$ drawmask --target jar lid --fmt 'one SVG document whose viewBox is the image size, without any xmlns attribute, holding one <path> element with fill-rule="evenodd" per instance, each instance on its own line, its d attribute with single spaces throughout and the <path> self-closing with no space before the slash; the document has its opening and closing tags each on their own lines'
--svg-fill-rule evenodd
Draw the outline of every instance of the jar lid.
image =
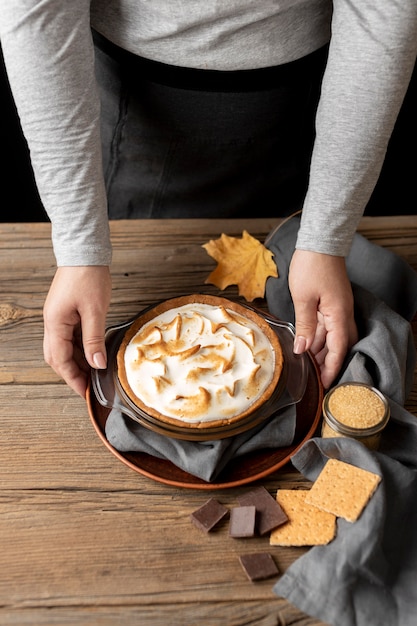
<svg viewBox="0 0 417 626">
<path fill-rule="evenodd" d="M 390 416 L 390 410 L 388 400 L 378 389 L 360 382 L 347 382 L 334 386 L 325 396 L 323 402 L 323 414 L 326 421 L 332 428 L 344 435 L 356 437 L 366 437 L 380 432 L 386 425 Z"/>
</svg>

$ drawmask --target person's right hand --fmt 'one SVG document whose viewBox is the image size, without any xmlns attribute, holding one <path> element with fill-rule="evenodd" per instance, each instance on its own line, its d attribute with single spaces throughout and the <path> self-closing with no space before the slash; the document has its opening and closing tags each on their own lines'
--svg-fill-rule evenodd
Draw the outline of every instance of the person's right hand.
<svg viewBox="0 0 417 626">
<path fill-rule="evenodd" d="M 54 370 L 80 396 L 85 397 L 89 378 L 89 367 L 104 369 L 107 363 L 107 359 L 104 338 L 107 313 L 111 297 L 111 280 L 110 271 L 107 266 L 82 266 L 78 267 L 58 267 L 44 305 L 44 356 L 46 361 Z"/>
<path fill-rule="evenodd" d="M 324 388 L 328 389 L 340 371 L 347 352 L 359 340 L 354 314 L 354 302 L 351 284 L 346 269 L 345 258 L 298 249 L 293 254 L 289 272 L 289 286 L 294 305 L 295 315 L 296 337 L 293 350 L 298 354 L 308 350 L 313 354 L 320 369 L 321 378 Z"/>
</svg>

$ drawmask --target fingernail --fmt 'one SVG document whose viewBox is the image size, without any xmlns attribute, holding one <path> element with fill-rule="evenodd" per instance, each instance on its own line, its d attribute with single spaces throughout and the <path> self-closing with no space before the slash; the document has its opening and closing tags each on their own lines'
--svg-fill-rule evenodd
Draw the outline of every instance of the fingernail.
<svg viewBox="0 0 417 626">
<path fill-rule="evenodd" d="M 98 352 L 93 355 L 93 361 L 95 366 L 99 369 L 106 369 L 107 366 L 106 359 L 103 353 L 99 352 Z"/>
<path fill-rule="evenodd" d="M 305 352 L 307 343 L 306 342 L 306 338 L 302 336 L 298 336 L 295 338 L 293 352 L 296 354 L 301 354 Z"/>
</svg>

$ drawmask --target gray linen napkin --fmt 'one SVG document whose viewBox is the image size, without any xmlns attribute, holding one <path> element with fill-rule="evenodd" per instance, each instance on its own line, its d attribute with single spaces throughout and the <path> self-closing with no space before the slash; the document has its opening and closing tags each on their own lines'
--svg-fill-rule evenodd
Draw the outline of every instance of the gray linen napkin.
<svg viewBox="0 0 417 626">
<path fill-rule="evenodd" d="M 228 438 L 203 442 L 185 441 L 174 439 L 152 431 L 122 414 L 118 409 L 112 409 L 107 419 L 106 426 L 106 438 L 118 451 L 143 452 L 155 457 L 168 460 L 181 469 L 208 482 L 213 482 L 225 467 L 230 460 L 256 450 L 281 447 L 290 445 L 294 437 L 296 417 L 295 406 L 291 405 L 266 422 L 246 432 Z"/>
<path fill-rule="evenodd" d="M 360 381 L 373 384 L 389 398 L 392 417 L 384 433 L 379 451 L 372 452 L 355 440 L 338 438 L 328 439 L 315 438 L 307 442 L 291 459 L 294 466 L 307 478 L 314 482 L 328 458 L 336 458 L 379 474 L 384 479 L 358 521 L 352 524 L 340 518 L 337 523 L 337 536 L 329 545 L 312 548 L 292 565 L 274 586 L 275 595 L 284 597 L 305 612 L 335 626 L 416 626 L 417 619 L 417 418 L 406 411 L 402 406 L 410 390 L 415 362 L 415 349 L 409 322 L 417 311 L 417 274 L 399 257 L 357 235 L 347 262 L 350 279 L 359 284 L 353 285 L 360 340 L 349 353 L 339 381 Z M 293 217 L 270 237 L 266 244 L 275 253 L 280 273 L 280 279 L 268 279 L 267 297 L 270 310 L 276 315 L 284 314 L 290 319 L 293 314 L 286 279 L 299 221 Z"/>
</svg>

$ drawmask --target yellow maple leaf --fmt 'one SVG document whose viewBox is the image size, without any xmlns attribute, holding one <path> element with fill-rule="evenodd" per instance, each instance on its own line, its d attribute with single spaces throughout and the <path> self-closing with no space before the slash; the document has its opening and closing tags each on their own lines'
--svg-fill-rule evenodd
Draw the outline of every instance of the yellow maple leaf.
<svg viewBox="0 0 417 626">
<path fill-rule="evenodd" d="M 230 285 L 237 285 L 239 289 L 239 295 L 243 297 L 249 302 L 255 299 L 264 297 L 266 281 L 269 276 L 277 277 L 278 273 L 272 252 L 265 247 L 262 243 L 253 237 L 245 230 L 242 234 L 242 238 L 231 237 L 223 233 L 220 238 L 210 241 L 202 246 L 212 258 L 216 260 L 218 264 L 214 271 L 210 274 L 205 283 L 213 284 L 223 290 Z"/>
</svg>

